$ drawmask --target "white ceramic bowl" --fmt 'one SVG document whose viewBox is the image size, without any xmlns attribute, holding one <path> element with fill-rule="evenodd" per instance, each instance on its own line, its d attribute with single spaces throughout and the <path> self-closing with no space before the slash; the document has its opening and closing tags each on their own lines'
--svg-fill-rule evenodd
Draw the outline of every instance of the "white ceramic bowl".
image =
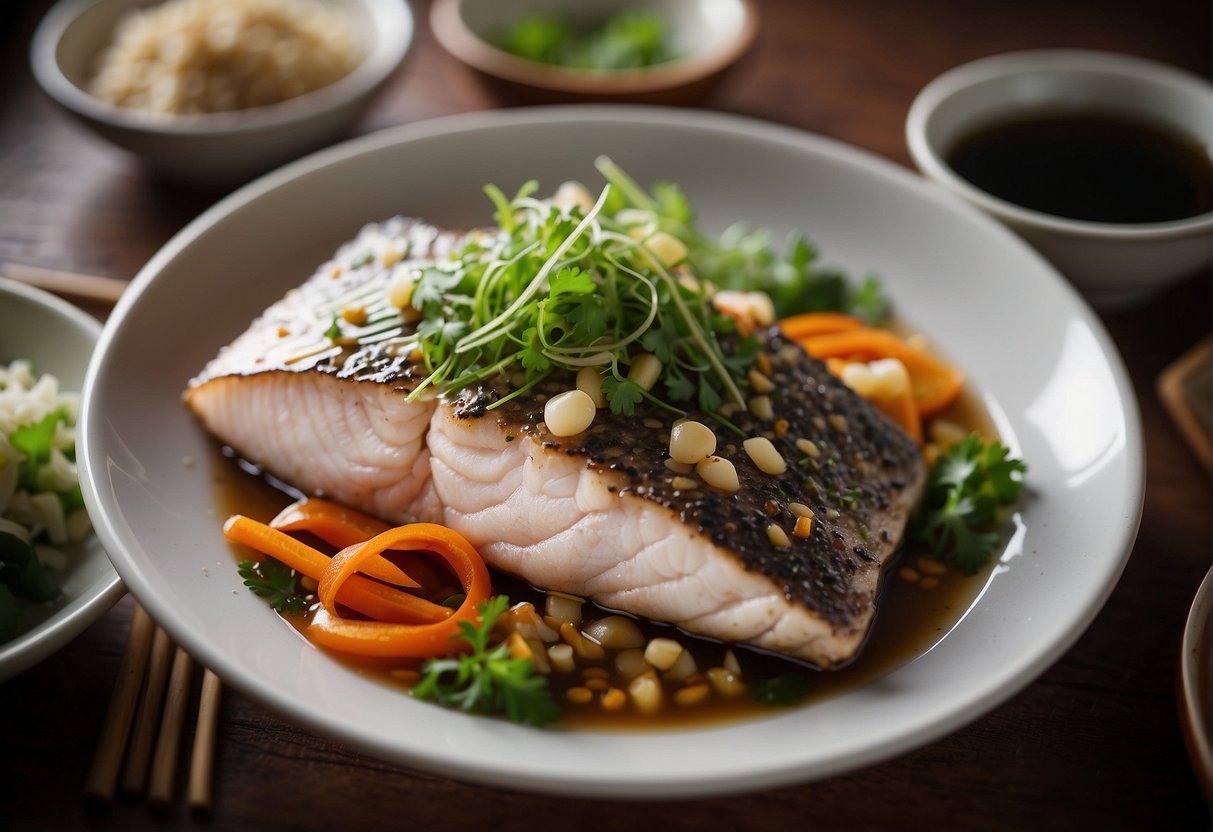
<svg viewBox="0 0 1213 832">
<path fill-rule="evenodd" d="M 95 621 L 120 598 L 125 590 L 98 539 L 94 536 L 68 551 L 68 568 L 61 574 L 52 573 L 63 594 L 56 602 L 26 606 L 23 613 L 23 630 L 16 638 L 0 644 L 0 682 L 49 657 Z M 54 374 L 64 390 L 82 390 L 87 364 L 102 328 L 98 321 L 66 302 L 43 291 L 0 277 L 0 361 L 6 364 L 21 357 L 33 360 L 36 371 Z"/>
<path fill-rule="evenodd" d="M 41 22 L 32 40 L 31 61 L 36 80 L 54 101 L 104 138 L 132 152 L 166 179 L 193 184 L 224 186 L 238 183 L 338 139 L 401 63 L 413 38 L 413 21 L 408 6 L 401 0 L 327 0 L 349 8 L 365 46 L 365 58 L 351 73 L 335 83 L 281 103 L 244 110 L 203 115 L 159 116 L 113 105 L 89 94 L 85 89 L 99 52 L 111 39 L 117 22 L 130 10 L 154 5 L 159 0 L 61 0 Z"/>
<path fill-rule="evenodd" d="M 594 100 L 638 103 L 691 104 L 705 96 L 751 45 L 757 30 L 756 12 L 749 0 L 612 0 L 435 0 L 431 10 L 431 26 L 438 41 L 455 57 L 477 70 L 500 91 L 533 103 Z M 667 23 L 673 49 L 683 57 L 643 69 L 597 71 L 550 66 L 516 56 L 494 45 L 497 34 L 527 13 L 553 14 L 577 22 L 590 23 L 636 7 L 654 11 Z"/>
<path fill-rule="evenodd" d="M 920 92 L 909 111 L 906 130 L 910 153 L 923 174 L 1005 223 L 1052 261 L 1089 300 L 1102 309 L 1116 308 L 1140 302 L 1178 279 L 1192 276 L 1209 262 L 1213 249 L 1213 212 L 1171 222 L 1124 224 L 1077 221 L 1023 208 L 981 190 L 957 174 L 944 160 L 956 143 L 978 129 L 1025 113 L 1088 112 L 1146 120 L 1213 149 L 1213 88 L 1202 79 L 1173 68 L 1134 57 L 1081 50 L 1041 50 L 998 55 L 960 66 L 935 79 Z"/>
</svg>

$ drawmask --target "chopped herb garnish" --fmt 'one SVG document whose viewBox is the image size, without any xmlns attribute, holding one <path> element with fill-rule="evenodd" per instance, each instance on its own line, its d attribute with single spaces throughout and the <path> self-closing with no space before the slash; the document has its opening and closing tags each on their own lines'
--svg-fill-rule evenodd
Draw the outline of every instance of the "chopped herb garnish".
<svg viewBox="0 0 1213 832">
<path fill-rule="evenodd" d="M 683 277 L 657 244 L 619 219 L 619 212 L 631 204 L 609 184 L 592 207 L 553 204 L 530 196 L 538 185 L 527 182 L 511 200 L 494 187 L 485 188 L 496 208 L 497 232 L 471 236 L 451 258 L 423 269 L 412 295 L 412 306 L 423 315 L 415 337 L 428 377 L 411 395 L 419 397 L 430 384 L 448 392 L 502 374 L 515 380 L 514 389 L 488 407 L 493 408 L 531 388 L 558 370 L 573 372 L 591 366 L 601 373 L 603 395 L 614 413 L 629 415 L 643 398 L 681 416 L 682 406 L 694 398 L 700 408 L 711 413 L 727 400 L 744 407 L 745 373 L 758 347 L 752 340 L 735 338 L 733 321 L 714 313 L 707 288 Z M 649 391 L 627 377 L 633 360 L 647 350 L 662 362 L 662 376 Z"/>
<path fill-rule="evenodd" d="M 752 698 L 759 703 L 774 706 L 791 706 L 799 704 L 811 690 L 812 684 L 804 674 L 792 672 L 769 678 L 751 680 L 748 686 Z"/>
<path fill-rule="evenodd" d="M 489 641 L 494 624 L 509 604 L 508 597 L 498 595 L 478 606 L 481 621 L 477 624 L 465 621 L 459 622 L 460 632 L 452 638 L 467 642 L 473 651 L 456 656 L 430 659 L 422 667 L 423 678 L 412 690 L 412 695 L 421 699 L 433 699 L 444 706 L 477 713 L 503 713 L 513 722 L 541 726 L 559 719 L 560 709 L 552 699 L 545 677 L 536 674 L 532 661 L 512 657 L 505 642 L 490 648 Z"/>
<path fill-rule="evenodd" d="M 323 333 L 325 338 L 334 341 L 340 338 L 342 334 L 338 321 L 338 315 L 334 313 L 330 327 Z"/>
<path fill-rule="evenodd" d="M 998 441 L 985 443 L 975 434 L 954 444 L 937 459 L 930 472 L 925 494 L 913 523 L 912 537 L 928 545 L 934 557 L 951 562 L 967 574 L 974 574 L 986 564 L 1000 537 L 993 528 L 1000 508 L 1014 503 L 1019 497 L 1027 467 L 1022 461 L 1009 458 L 1009 450 Z"/>
<path fill-rule="evenodd" d="M 618 167 L 608 160 L 599 159 L 598 168 L 610 182 L 626 194 L 634 206 L 653 213 L 657 227 L 675 235 L 688 246 L 687 264 L 698 279 L 722 289 L 766 292 L 774 303 L 777 319 L 808 312 L 837 311 L 853 314 L 874 326 L 889 316 L 890 304 L 874 275 L 864 278 L 856 288 L 841 271 L 820 265 L 818 251 L 801 232 L 788 234 L 781 251 L 769 230 L 751 228 L 742 224 L 731 226 L 719 238 L 702 233 L 694 225 L 695 212 L 676 184 L 656 183 L 651 198 Z"/>
<path fill-rule="evenodd" d="M 267 599 L 271 606 L 279 612 L 292 613 L 301 612 L 306 606 L 306 600 L 295 592 L 296 572 L 274 558 L 266 557 L 262 561 L 242 560 L 238 565 L 238 573 L 244 580 L 244 585 L 258 595 Z"/>
<path fill-rule="evenodd" d="M 580 69 L 605 70 L 638 69 L 669 61 L 676 56 L 670 46 L 668 28 L 661 16 L 650 11 L 624 10 L 588 26 L 577 26 L 559 16 L 549 13 L 534 13 L 521 16 L 496 39 L 502 49 L 520 57 L 541 63 Z"/>
</svg>

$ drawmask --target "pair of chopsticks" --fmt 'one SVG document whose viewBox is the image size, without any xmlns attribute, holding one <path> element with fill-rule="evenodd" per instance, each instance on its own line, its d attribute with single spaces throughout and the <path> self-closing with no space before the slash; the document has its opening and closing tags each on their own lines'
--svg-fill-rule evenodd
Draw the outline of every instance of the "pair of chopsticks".
<svg viewBox="0 0 1213 832">
<path fill-rule="evenodd" d="M 156 625 L 144 608 L 136 603 L 127 645 L 85 788 L 86 797 L 100 801 L 112 800 L 121 778 L 121 793 L 138 796 L 145 794 L 152 809 L 166 809 L 172 803 L 183 722 L 190 699 L 193 663 L 184 649 L 174 646 L 165 631 Z M 203 675 L 196 728 L 189 769 L 188 804 L 191 811 L 204 813 L 210 810 L 213 787 L 214 746 L 221 687 L 217 676 L 207 668 Z"/>
<path fill-rule="evenodd" d="M 136 604 L 127 646 L 85 788 L 87 798 L 108 802 L 114 795 L 121 774 L 121 792 L 137 796 L 145 794 L 153 809 L 165 809 L 172 803 L 183 722 L 190 697 L 193 665 L 191 658 L 181 647 L 173 645 L 166 632 L 157 626 L 142 606 Z M 188 805 L 193 812 L 208 812 L 212 800 L 215 733 L 221 688 L 218 677 L 208 669 L 204 669 L 188 782 Z M 1 271 L 10 278 L 69 298 L 113 305 L 129 284 L 122 280 L 72 273 L 6 262 Z"/>
</svg>

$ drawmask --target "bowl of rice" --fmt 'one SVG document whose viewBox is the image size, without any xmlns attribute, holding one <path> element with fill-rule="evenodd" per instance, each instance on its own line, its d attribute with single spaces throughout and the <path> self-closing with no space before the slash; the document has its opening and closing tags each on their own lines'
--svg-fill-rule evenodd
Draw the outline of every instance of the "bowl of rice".
<svg viewBox="0 0 1213 832">
<path fill-rule="evenodd" d="M 75 463 L 76 423 L 87 366 L 102 328 L 98 321 L 55 295 L 0 277 L 0 682 L 21 672 L 63 647 L 105 613 L 126 591 L 95 534 L 82 500 Z"/>
<path fill-rule="evenodd" d="M 412 40 L 413 20 L 407 4 L 398 0 L 61 0 L 38 25 L 31 46 L 31 63 L 36 80 L 53 101 L 109 141 L 133 153 L 163 178 L 186 184 L 227 188 L 341 138 L 403 61 Z"/>
</svg>

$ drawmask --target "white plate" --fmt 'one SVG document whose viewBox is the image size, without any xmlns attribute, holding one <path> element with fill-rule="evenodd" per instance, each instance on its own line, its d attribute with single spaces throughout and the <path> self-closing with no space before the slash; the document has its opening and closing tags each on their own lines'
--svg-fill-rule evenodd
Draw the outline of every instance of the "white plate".
<svg viewBox="0 0 1213 832">
<path fill-rule="evenodd" d="M 1182 636 L 1179 670 L 1179 691 L 1181 726 L 1196 777 L 1207 799 L 1213 800 L 1213 568 L 1203 579 L 1192 603 Z"/>
<path fill-rule="evenodd" d="M 102 329 L 95 319 L 66 302 L 43 291 L 0 277 L 0 363 L 6 364 L 18 358 L 31 358 L 36 372 L 51 373 L 59 379 L 62 390 L 81 390 L 90 356 Z M 0 644 L 0 682 L 21 672 L 60 649 L 108 610 L 123 595 L 123 587 L 96 535 L 69 551 L 69 566 L 62 575 L 54 575 L 63 595 L 52 603 L 26 605 L 23 614 L 24 631 L 14 639 Z"/>
<path fill-rule="evenodd" d="M 310 157 L 257 181 L 214 207 L 178 235 L 142 270 L 108 323 L 86 383 L 83 454 L 88 506 L 126 584 L 178 641 L 228 681 L 303 724 L 388 759 L 473 781 L 561 793 L 641 798 L 717 794 L 833 775 L 918 747 L 985 713 L 1027 684 L 1077 639 L 1109 595 L 1131 550 L 1142 506 L 1143 456 L 1135 398 L 1114 347 L 1087 307 L 1042 259 L 992 221 L 898 167 L 836 143 L 785 128 L 720 115 L 644 108 L 570 107 L 464 115 L 372 135 Z M 211 443 L 178 399 L 190 376 L 268 303 L 299 282 L 364 223 L 404 212 L 455 227 L 487 222 L 492 211 L 480 188 L 493 181 L 509 192 L 531 177 L 552 188 L 570 177 L 596 184 L 593 159 L 606 152 L 642 182 L 668 179 L 682 184 L 709 229 L 741 219 L 782 231 L 803 227 L 829 258 L 856 274 L 879 273 L 901 312 L 964 366 L 1009 444 L 1029 462 L 1032 494 L 997 573 L 963 620 L 931 650 L 882 679 L 822 703 L 746 723 L 675 733 L 638 734 L 530 729 L 446 711 L 367 681 L 299 638 L 242 586 L 222 536 L 208 465 Z"/>
</svg>

